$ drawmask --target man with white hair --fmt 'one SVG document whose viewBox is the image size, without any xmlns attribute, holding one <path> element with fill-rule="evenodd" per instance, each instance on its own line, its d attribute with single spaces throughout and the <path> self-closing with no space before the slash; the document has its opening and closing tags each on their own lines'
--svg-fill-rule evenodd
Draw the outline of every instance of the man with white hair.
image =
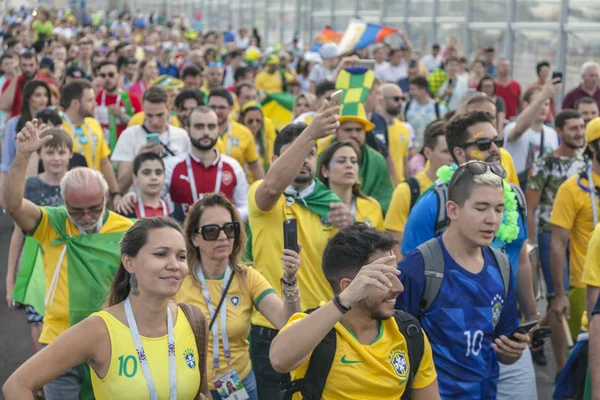
<svg viewBox="0 0 600 400">
<path fill-rule="evenodd" d="M 588 61 L 582 65 L 581 71 L 582 83 L 577 87 L 573 89 L 568 93 L 563 101 L 562 108 L 564 109 L 568 108 L 575 109 L 575 103 L 579 100 L 586 97 L 590 97 L 594 99 L 600 108 L 600 93 L 599 82 L 600 66 L 597 62 Z"/>
<path fill-rule="evenodd" d="M 100 309 L 120 262 L 119 241 L 127 229 L 133 225 L 131 221 L 107 209 L 108 185 L 99 171 L 81 167 L 68 171 L 61 180 L 60 191 L 65 205 L 58 207 L 41 207 L 23 198 L 26 171 L 31 155 L 52 138 L 51 134 L 40 139 L 37 119 L 33 119 L 17 136 L 17 151 L 6 181 L 4 196 L 5 208 L 24 232 L 37 240 L 40 244 L 46 284 L 44 325 L 40 339 L 42 347 L 49 344 L 59 335 L 70 327 Z M 49 400 L 59 399 L 76 400 L 80 394 L 92 389 L 83 364 L 67 371 L 44 387 L 45 398 Z"/>
</svg>

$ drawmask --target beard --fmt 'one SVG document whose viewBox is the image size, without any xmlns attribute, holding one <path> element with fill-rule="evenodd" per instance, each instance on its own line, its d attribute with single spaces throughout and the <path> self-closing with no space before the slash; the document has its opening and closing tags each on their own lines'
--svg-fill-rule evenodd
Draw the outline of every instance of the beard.
<svg viewBox="0 0 600 400">
<path fill-rule="evenodd" d="M 74 225 L 87 233 L 91 232 L 95 232 L 96 229 L 98 225 L 98 221 L 103 220 L 105 213 L 106 209 L 105 207 L 102 213 L 98 219 L 88 221 L 84 222 L 78 222 L 69 214 L 68 209 L 66 212 L 69 219 Z"/>
<path fill-rule="evenodd" d="M 565 136 L 564 139 L 565 145 L 571 149 L 572 149 L 576 150 L 581 148 L 584 146 L 580 146 L 573 143 L 573 141 Z"/>
<path fill-rule="evenodd" d="M 388 107 L 387 106 L 386 111 L 388 114 L 396 117 L 400 115 L 402 110 L 402 106 L 401 105 L 397 107 Z"/>
<path fill-rule="evenodd" d="M 113 86 L 115 87 L 109 87 L 105 88 L 106 91 L 110 93 L 112 93 L 117 92 L 118 88 L 118 85 Z"/>
<path fill-rule="evenodd" d="M 307 174 L 301 174 L 299 173 L 295 178 L 293 183 L 300 184 L 300 185 L 305 184 L 311 181 L 314 177 L 312 170 L 308 165 L 303 165 L 303 169 L 304 167 L 307 171 Z"/>
<path fill-rule="evenodd" d="M 215 146 L 217 142 L 217 138 L 212 138 L 205 136 L 199 139 L 192 138 L 190 137 L 191 142 L 194 147 L 201 151 L 206 151 L 210 150 Z M 210 139 L 210 143 L 206 144 L 201 143 L 205 139 Z"/>
<path fill-rule="evenodd" d="M 35 71 L 31 74 L 27 74 L 24 72 L 22 73 L 25 80 L 27 81 L 32 79 L 36 76 L 37 72 L 38 71 Z"/>
</svg>

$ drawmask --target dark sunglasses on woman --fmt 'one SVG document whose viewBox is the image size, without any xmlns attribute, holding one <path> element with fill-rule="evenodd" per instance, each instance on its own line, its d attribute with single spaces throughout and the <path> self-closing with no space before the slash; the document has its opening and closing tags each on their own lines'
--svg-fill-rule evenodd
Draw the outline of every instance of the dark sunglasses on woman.
<svg viewBox="0 0 600 400">
<path fill-rule="evenodd" d="M 217 240 L 222 230 L 225 234 L 228 239 L 234 238 L 235 239 L 239 237 L 240 233 L 240 223 L 235 221 L 226 223 L 221 226 L 214 224 L 205 225 L 199 228 L 198 232 L 202 235 L 203 239 L 207 241 L 213 241 Z"/>
</svg>

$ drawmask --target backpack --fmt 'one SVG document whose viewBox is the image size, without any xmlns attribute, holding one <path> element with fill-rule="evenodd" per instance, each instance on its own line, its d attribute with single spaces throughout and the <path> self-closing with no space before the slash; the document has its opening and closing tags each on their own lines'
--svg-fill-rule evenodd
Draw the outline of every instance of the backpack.
<svg viewBox="0 0 600 400">
<path fill-rule="evenodd" d="M 436 119 L 439 120 L 440 118 L 440 110 L 439 108 L 440 104 L 436 99 L 435 101 L 434 108 L 436 116 Z M 413 100 L 411 97 L 406 104 L 404 109 L 404 113 L 405 115 L 408 111 L 411 104 Z"/>
<path fill-rule="evenodd" d="M 420 184 L 418 180 L 413 176 L 412 176 L 407 179 L 406 178 L 406 182 L 409 186 L 411 198 L 410 201 L 410 205 L 409 212 L 413 207 L 416 203 L 420 196 Z"/>
<path fill-rule="evenodd" d="M 334 360 L 336 349 L 336 333 L 334 327 L 316 347 L 311 355 L 308 367 L 304 378 L 292 381 L 289 374 L 285 375 L 281 383 L 280 400 L 291 400 L 294 393 L 301 392 L 303 400 L 320 400 L 327 381 L 328 375 Z M 410 398 L 412 383 L 417 372 L 424 352 L 424 334 L 418 321 L 414 316 L 396 309 L 393 317 L 406 341 L 410 368 L 405 390 L 401 398 L 403 400 Z M 315 308 L 305 311 L 309 314 L 319 309 Z"/>
<path fill-rule="evenodd" d="M 423 257 L 424 262 L 425 282 L 425 286 L 424 293 L 421 300 L 419 310 L 419 318 L 422 318 L 425 312 L 432 304 L 440 291 L 444 278 L 445 264 L 443 250 L 437 238 L 433 238 L 417 247 L 417 249 Z M 511 274 L 510 263 L 508 257 L 503 253 L 488 246 L 499 268 L 504 285 L 505 295 L 505 299 L 508 295 L 509 285 Z"/>
<path fill-rule="evenodd" d="M 446 203 L 448 199 L 448 184 L 437 181 L 432 189 L 436 193 L 438 200 L 437 214 L 434 228 L 436 237 L 445 232 L 449 224 L 449 220 L 446 211 Z M 524 224 L 527 224 L 527 207 L 524 193 L 518 185 L 510 184 L 511 187 L 516 196 L 518 204 L 517 208 L 522 218 Z"/>
</svg>

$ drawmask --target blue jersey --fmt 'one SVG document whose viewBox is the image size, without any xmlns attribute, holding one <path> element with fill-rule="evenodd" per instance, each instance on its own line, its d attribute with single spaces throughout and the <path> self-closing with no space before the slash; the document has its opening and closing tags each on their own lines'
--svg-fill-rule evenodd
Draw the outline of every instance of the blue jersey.
<svg viewBox="0 0 600 400">
<path fill-rule="evenodd" d="M 445 266 L 444 280 L 436 298 L 419 320 L 430 341 L 437 373 L 441 399 L 495 399 L 499 372 L 497 353 L 490 347 L 496 337 L 513 333 L 519 325 L 514 280 L 511 278 L 507 297 L 499 268 L 490 250 L 486 248 L 482 249 L 484 257 L 484 266 L 481 272 L 474 274 L 459 266 L 446 249 L 440 236 L 438 239 L 443 249 Z M 414 315 L 419 315 L 419 307 L 425 288 L 424 261 L 419 251 L 413 251 L 397 265 L 401 273 L 400 278 L 404 286 L 404 291 L 397 297 L 396 308 L 406 311 Z"/>
<path fill-rule="evenodd" d="M 159 75 L 168 75 L 177 78 L 179 78 L 179 69 L 173 64 L 168 64 L 167 66 L 163 66 L 159 63 L 157 64 L 159 72 Z"/>
<path fill-rule="evenodd" d="M 435 225 L 437 217 L 438 201 L 437 194 L 432 190 L 423 195 L 414 206 L 410 212 L 407 222 L 405 226 L 401 252 L 405 256 L 415 250 L 418 246 L 435 237 Z M 519 263 L 519 257 L 523 244 L 528 236 L 528 231 L 527 224 L 524 222 L 520 212 L 518 212 L 519 235 L 514 241 L 502 247 L 495 239 L 492 243 L 492 247 L 505 253 L 510 259 L 512 279 L 516 281 L 517 271 Z"/>
</svg>

